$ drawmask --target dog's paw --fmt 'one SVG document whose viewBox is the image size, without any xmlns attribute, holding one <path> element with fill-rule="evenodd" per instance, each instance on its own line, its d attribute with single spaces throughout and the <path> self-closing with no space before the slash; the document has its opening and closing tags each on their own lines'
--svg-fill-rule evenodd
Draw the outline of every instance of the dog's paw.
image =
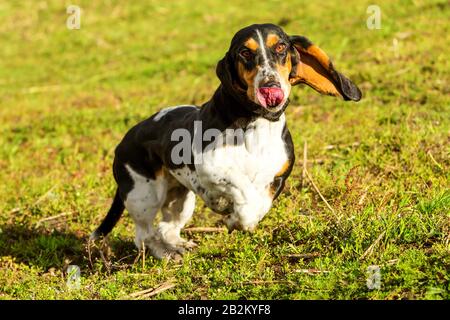
<svg viewBox="0 0 450 320">
<path fill-rule="evenodd" d="M 180 246 L 176 246 L 168 244 L 161 240 L 154 240 L 145 244 L 147 248 L 148 247 L 150 254 L 154 257 L 159 260 L 164 260 L 162 259 L 178 261 L 182 259 L 182 257 L 185 252 L 185 248 Z"/>
<path fill-rule="evenodd" d="M 178 250 L 182 253 L 184 253 L 185 249 L 192 249 L 196 247 L 197 247 L 197 245 L 194 241 L 185 239 L 180 237 L 177 237 L 177 239 L 170 239 L 173 241 L 165 241 L 166 245 L 173 250 Z"/>
<path fill-rule="evenodd" d="M 164 259 L 172 260 L 176 261 L 180 261 L 187 250 L 191 250 L 196 247 L 198 245 L 194 242 L 195 241 L 182 239 L 175 245 L 165 243 Z"/>
<path fill-rule="evenodd" d="M 230 233 L 235 230 L 239 230 L 240 228 L 239 221 L 236 217 L 235 215 L 229 214 L 231 215 L 227 215 L 222 218 L 222 222 L 226 225 L 227 228 L 229 233 Z"/>
<path fill-rule="evenodd" d="M 181 261 L 183 258 L 183 253 L 181 253 L 177 250 L 166 250 L 162 259 L 169 260 L 171 260 L 177 262 Z"/>
<path fill-rule="evenodd" d="M 257 224 L 257 221 L 247 222 L 242 222 L 237 216 L 232 214 L 227 216 L 223 218 L 223 221 L 227 228 L 229 233 L 230 233 L 235 230 L 248 232 L 252 233 L 256 228 Z"/>
<path fill-rule="evenodd" d="M 187 249 L 192 249 L 197 247 L 198 245 L 194 241 L 190 240 L 189 241 L 185 240 L 184 241 L 182 244 L 183 247 Z"/>
</svg>

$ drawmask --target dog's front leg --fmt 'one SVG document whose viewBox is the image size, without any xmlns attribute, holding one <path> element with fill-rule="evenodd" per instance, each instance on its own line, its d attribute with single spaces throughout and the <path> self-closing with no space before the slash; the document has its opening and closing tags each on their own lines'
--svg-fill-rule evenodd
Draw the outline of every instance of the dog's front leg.
<svg viewBox="0 0 450 320">
<path fill-rule="evenodd" d="M 243 179 L 241 178 L 239 182 L 233 185 L 230 189 L 234 201 L 233 212 L 224 219 L 225 224 L 230 232 L 234 230 L 234 229 L 246 231 L 253 231 L 259 222 L 265 215 L 269 211 L 272 204 L 272 200 L 269 195 L 265 196 L 254 187 L 248 179 Z"/>
<path fill-rule="evenodd" d="M 259 187 L 248 177 L 248 173 L 241 170 L 241 165 L 236 159 L 240 156 L 232 154 L 237 150 L 224 148 L 217 148 L 214 152 L 206 153 L 201 164 L 196 165 L 199 182 L 207 190 L 209 189 L 214 190 L 214 194 L 221 194 L 233 203 L 232 213 L 224 218 L 224 222 L 230 231 L 236 229 L 241 230 L 252 231 L 269 210 L 272 204 L 273 199 L 268 189 L 261 185 Z M 205 200 L 213 202 L 215 198 Z"/>
</svg>

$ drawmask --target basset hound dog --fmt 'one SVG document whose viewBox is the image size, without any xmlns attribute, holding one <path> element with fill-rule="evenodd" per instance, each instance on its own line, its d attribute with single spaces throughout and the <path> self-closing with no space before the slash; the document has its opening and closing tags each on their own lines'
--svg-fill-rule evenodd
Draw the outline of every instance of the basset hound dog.
<svg viewBox="0 0 450 320">
<path fill-rule="evenodd" d="M 221 82 L 211 99 L 201 106 L 183 105 L 164 109 L 131 128 L 116 148 L 113 169 L 117 190 L 110 209 L 100 226 L 91 234 L 91 240 L 107 235 L 116 224 L 126 207 L 135 224 L 135 244 L 139 249 L 146 246 L 154 257 L 159 258 L 178 256 L 195 244 L 182 238 L 179 232 L 194 213 L 196 194 L 213 211 L 224 215 L 224 222 L 229 230 L 252 231 L 269 211 L 275 199 L 279 196 L 294 165 L 294 146 L 286 123 L 285 110 L 288 105 L 291 87 L 300 83 L 306 84 L 322 94 L 335 96 L 347 100 L 359 101 L 362 93 L 353 82 L 336 70 L 326 53 L 303 36 L 289 36 L 278 26 L 271 24 L 255 24 L 239 30 L 232 39 L 228 52 L 217 64 L 216 73 Z M 154 219 L 160 209 L 163 217 L 155 227 Z"/>
</svg>

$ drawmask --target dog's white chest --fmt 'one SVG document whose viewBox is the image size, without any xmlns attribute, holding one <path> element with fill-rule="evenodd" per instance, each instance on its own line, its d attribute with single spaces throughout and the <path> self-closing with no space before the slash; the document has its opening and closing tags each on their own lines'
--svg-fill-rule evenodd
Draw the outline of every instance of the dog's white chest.
<svg viewBox="0 0 450 320">
<path fill-rule="evenodd" d="M 277 122 L 272 122 L 262 118 L 250 123 L 245 130 L 227 130 L 201 152 L 194 152 L 195 166 L 195 172 L 186 167 L 172 171 L 173 176 L 184 185 L 198 194 L 210 208 L 219 212 L 228 212 L 232 210 L 234 204 L 241 202 L 261 201 L 261 198 L 268 202 L 269 208 L 272 200 L 269 190 L 271 182 L 287 161 L 288 157 L 282 135 L 285 124 L 285 118 L 284 113 Z"/>
</svg>

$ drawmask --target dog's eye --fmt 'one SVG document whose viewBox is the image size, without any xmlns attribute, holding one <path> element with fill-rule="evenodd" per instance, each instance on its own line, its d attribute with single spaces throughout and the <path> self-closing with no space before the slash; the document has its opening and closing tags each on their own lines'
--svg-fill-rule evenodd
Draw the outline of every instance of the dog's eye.
<svg viewBox="0 0 450 320">
<path fill-rule="evenodd" d="M 282 43 L 280 43 L 276 45 L 275 50 L 276 52 L 281 54 L 282 52 L 283 54 L 286 49 L 286 44 Z"/>
<path fill-rule="evenodd" d="M 248 60 L 249 59 L 253 56 L 253 53 L 248 49 L 243 49 L 240 53 L 240 55 L 244 57 L 244 58 Z"/>
</svg>

